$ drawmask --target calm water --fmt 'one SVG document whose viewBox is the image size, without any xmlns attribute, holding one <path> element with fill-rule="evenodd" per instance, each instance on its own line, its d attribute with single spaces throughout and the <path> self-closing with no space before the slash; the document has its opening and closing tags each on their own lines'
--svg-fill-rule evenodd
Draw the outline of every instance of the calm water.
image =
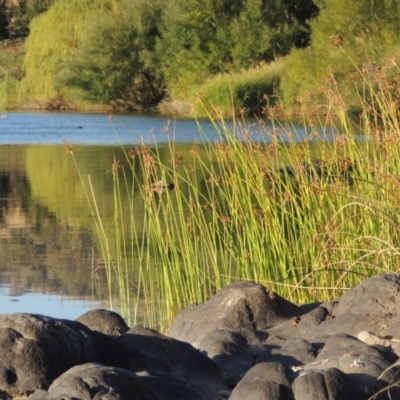
<svg viewBox="0 0 400 400">
<path fill-rule="evenodd" d="M 183 119 L 173 121 L 164 116 L 132 115 L 117 115 L 113 121 L 118 133 L 118 138 L 111 125 L 107 114 L 52 113 L 36 113 L 7 113 L 8 118 L 0 120 L 0 144 L 60 144 L 64 139 L 71 143 L 89 145 L 110 145 L 119 144 L 119 141 L 125 144 L 137 144 L 142 141 L 146 143 L 161 142 L 171 139 L 178 141 L 189 142 L 202 139 L 198 128 L 193 120 Z M 201 127 L 209 134 L 211 139 L 216 139 L 217 135 L 210 121 L 201 121 Z M 165 133 L 169 120 L 168 134 Z"/>
<path fill-rule="evenodd" d="M 8 118 L 0 118 L 0 313 L 15 312 L 38 313 L 61 318 L 75 318 L 92 308 L 108 306 L 104 272 L 95 250 L 95 235 L 92 228 L 88 207 L 75 169 L 63 146 L 64 139 L 74 146 L 74 153 L 83 175 L 91 174 L 94 185 L 99 191 L 100 207 L 107 209 L 108 201 L 112 201 L 112 178 L 109 172 L 113 157 L 121 152 L 120 144 L 135 146 L 142 141 L 149 143 L 160 143 L 172 140 L 189 145 L 196 141 L 202 141 L 205 133 L 210 140 L 219 139 L 218 134 L 210 121 L 201 121 L 202 134 L 195 120 L 180 119 L 169 122 L 167 117 L 139 115 L 119 115 L 113 121 L 117 134 L 105 114 L 39 113 L 8 113 Z M 304 131 L 300 130 L 300 136 L 305 136 Z M 257 136 L 257 126 L 253 132 Z"/>
</svg>

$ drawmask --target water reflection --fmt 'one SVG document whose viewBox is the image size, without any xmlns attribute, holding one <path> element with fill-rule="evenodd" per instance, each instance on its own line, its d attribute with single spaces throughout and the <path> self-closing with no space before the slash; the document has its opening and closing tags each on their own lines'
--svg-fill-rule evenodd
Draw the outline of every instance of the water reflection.
<svg viewBox="0 0 400 400">
<path fill-rule="evenodd" d="M 13 313 L 11 312 L 39 313 L 56 318 L 73 319 L 77 318 L 85 312 L 95 308 L 101 307 L 101 303 L 88 300 L 78 300 L 74 297 L 59 295 L 42 293 L 26 292 L 22 295 L 13 295 L 7 285 L 0 285 L 0 297 L 2 300 L 2 312 Z"/>
<path fill-rule="evenodd" d="M 78 315 L 95 306 L 109 307 L 109 290 L 104 263 L 100 256 L 97 237 L 93 222 L 93 216 L 77 170 L 70 155 L 67 154 L 61 140 L 58 145 L 0 145 L 0 312 L 33 312 L 47 315 L 59 313 L 59 317 L 66 317 L 65 311 L 70 305 Z M 98 209 L 106 229 L 113 227 L 113 178 L 111 169 L 114 158 L 124 163 L 125 155 L 121 146 L 87 146 L 73 145 L 73 151 L 81 175 L 87 185 L 89 175 L 95 192 Z M 170 158 L 167 147 L 159 147 L 160 156 L 166 161 Z M 134 281 L 136 271 L 132 271 L 132 281 Z M 114 309 L 118 311 L 118 303 L 114 303 Z M 64 305 L 60 304 L 61 299 L 66 299 Z M 192 145 L 182 145 L 184 150 Z M 115 281 L 114 294 L 118 287 Z M 133 308 L 138 304 L 131 304 Z"/>
<path fill-rule="evenodd" d="M 60 187 L 54 187 L 54 182 L 58 181 L 60 176 L 54 176 L 53 181 L 45 177 L 44 170 L 56 174 L 61 171 L 50 166 L 56 162 L 44 157 L 40 160 L 41 149 L 37 147 L 9 145 L 0 147 L 0 273 L 1 299 L 0 312 L 23 311 L 30 305 L 30 312 L 46 314 L 46 309 L 42 309 L 40 293 L 46 296 L 46 303 L 53 302 L 53 294 L 55 303 L 59 302 L 60 297 L 90 300 L 99 298 L 93 294 L 93 233 L 87 218 L 79 223 L 77 212 L 85 208 L 83 203 L 79 207 L 61 191 L 58 201 L 63 197 L 67 201 L 54 210 L 52 206 L 52 200 L 47 195 L 54 190 L 59 191 Z M 45 147 L 48 151 L 61 161 L 61 155 L 65 157 L 62 145 Z M 96 148 L 86 150 L 93 153 L 90 158 L 96 160 Z M 72 167 L 64 164 L 65 171 L 61 176 L 67 174 Z M 71 186 L 64 185 L 64 190 L 71 191 Z M 21 300 L 17 302 L 10 302 L 10 297 Z M 73 189 L 77 181 L 70 181 Z M 87 307 L 79 307 L 84 311 Z M 58 213 L 62 208 L 64 212 Z M 28 165 L 31 171 L 27 171 Z"/>
<path fill-rule="evenodd" d="M 73 150 L 82 178 L 90 177 L 104 222 L 112 225 L 113 183 L 111 168 L 114 158 L 124 160 L 124 155 L 119 142 L 131 147 L 137 145 L 140 141 L 164 143 L 172 139 L 180 143 L 182 154 L 190 154 L 193 142 L 199 141 L 205 134 L 209 140 L 220 138 L 211 121 L 201 121 L 201 130 L 194 120 L 181 120 L 167 123 L 165 117 L 132 116 L 118 116 L 122 123 L 119 127 L 117 136 L 109 123 L 107 115 L 77 114 L 9 113 L 9 118 L 0 122 L 0 312 L 32 312 L 68 318 L 67 310 L 74 308 L 74 318 L 94 306 L 107 307 L 108 291 L 103 263 L 98 254 L 96 235 L 93 226 L 93 219 L 80 178 L 71 157 L 67 156 L 62 143 L 64 139 L 73 144 Z M 170 158 L 168 146 L 159 146 L 159 157 L 167 162 Z M 299 134 L 304 138 L 307 132 L 300 129 Z M 257 125 L 253 133 L 257 136 Z"/>
</svg>

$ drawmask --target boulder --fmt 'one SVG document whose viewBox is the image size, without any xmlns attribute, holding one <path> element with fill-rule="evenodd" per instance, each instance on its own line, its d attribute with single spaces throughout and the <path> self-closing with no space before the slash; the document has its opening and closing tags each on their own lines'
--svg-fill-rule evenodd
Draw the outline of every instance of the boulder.
<svg viewBox="0 0 400 400">
<path fill-rule="evenodd" d="M 96 310 L 91 310 L 85 313 L 75 320 L 79 322 L 86 326 L 92 330 L 95 330 L 107 335 L 119 336 L 129 330 L 129 328 L 124 319 L 118 314 L 112 311 L 103 309 L 94 309 Z"/>
<path fill-rule="evenodd" d="M 55 379 L 73 366 L 90 362 L 99 362 L 111 366 L 141 370 L 144 362 L 143 356 L 140 352 L 130 349 L 112 337 L 90 329 L 77 321 L 57 319 L 40 315 L 17 313 L 0 315 L 0 392 L 7 393 L 12 396 L 26 395 L 37 389 L 47 389 Z"/>
<path fill-rule="evenodd" d="M 295 317 L 267 330 L 267 334 L 287 339 L 290 338 L 301 338 L 309 340 L 315 336 L 321 336 L 323 323 L 330 317 L 328 310 L 323 306 L 318 306 L 318 307 L 303 315 Z"/>
<path fill-rule="evenodd" d="M 340 297 L 338 304 L 335 310 L 334 317 L 337 317 L 343 314 L 379 315 L 385 315 L 396 316 L 400 308 L 400 274 L 381 274 L 365 280 L 361 283 L 350 290 Z"/>
<path fill-rule="evenodd" d="M 292 387 L 294 395 L 296 400 L 347 400 L 364 399 L 365 397 L 363 391 L 352 383 L 344 373 L 337 369 L 333 368 L 330 368 L 326 370 L 317 370 L 309 371 L 301 375 L 294 380 Z"/>
<path fill-rule="evenodd" d="M 63 324 L 74 330 L 81 332 L 81 334 L 85 336 L 85 347 L 87 351 L 87 362 L 95 362 L 110 366 L 112 366 L 129 369 L 130 368 L 135 371 L 141 371 L 144 364 L 143 363 L 143 354 L 132 349 L 128 349 L 124 344 L 118 341 L 116 337 L 110 335 L 106 335 L 96 330 L 93 331 L 78 321 L 68 320 L 61 320 Z"/>
<path fill-rule="evenodd" d="M 263 286 L 248 282 L 243 282 L 226 286 L 204 304 L 190 306 L 178 313 L 170 329 L 169 336 L 189 343 L 198 348 L 205 336 L 211 332 L 220 329 L 239 333 L 251 344 L 257 343 L 266 336 L 263 332 L 269 328 L 302 314 L 301 309 Z"/>
<path fill-rule="evenodd" d="M 258 364 L 251 368 L 233 390 L 229 400 L 242 400 L 246 399 L 263 400 L 294 400 L 293 393 L 291 387 L 291 379 L 293 374 L 290 369 L 279 363 L 267 363 L 263 362 Z"/>
<path fill-rule="evenodd" d="M 93 363 L 86 363 L 72 368 L 56 379 L 51 385 L 46 394 L 42 391 L 38 391 L 31 396 L 30 400 L 98 400 L 104 399 L 115 400 L 162 400 L 144 380 L 131 372 L 121 368 L 105 366 L 101 364 Z"/>
<path fill-rule="evenodd" d="M 314 346 L 304 339 L 299 338 L 297 339 L 293 338 L 285 341 L 281 347 L 277 346 L 266 346 L 267 348 L 256 360 L 257 363 L 264 362 L 272 362 L 281 363 L 290 368 L 294 366 L 300 366 L 315 361 L 317 350 Z"/>
<path fill-rule="evenodd" d="M 320 335 L 347 334 L 354 336 L 357 336 L 359 332 L 366 330 L 381 331 L 382 327 L 388 326 L 391 322 L 391 317 L 383 314 L 379 315 L 375 314 L 364 314 L 344 313 L 326 321 L 321 325 L 316 334 Z"/>
<path fill-rule="evenodd" d="M 323 347 L 320 351 L 317 357 L 317 361 L 328 359 L 346 354 L 355 354 L 353 355 L 362 354 L 371 355 L 385 359 L 389 363 L 394 363 L 398 360 L 398 356 L 393 352 L 391 348 L 380 345 L 369 345 L 352 336 L 345 334 L 341 334 L 337 335 L 328 336 Z"/>
<path fill-rule="evenodd" d="M 398 335 L 400 324 L 399 301 L 400 275 L 388 274 L 368 279 L 348 292 L 336 301 L 296 306 L 274 294 L 262 286 L 247 282 L 231 285 L 223 289 L 204 304 L 191 306 L 179 313 L 172 326 L 169 337 L 147 328 L 135 327 L 127 331 L 127 326 L 118 314 L 105 310 L 94 310 L 73 321 L 28 314 L 0 314 L 0 400 L 31 394 L 30 400 L 97 400 L 104 399 L 177 400 L 268 399 L 277 400 L 360 399 L 373 396 L 380 400 L 400 398 L 400 372 Z"/>
<path fill-rule="evenodd" d="M 203 339 L 199 346 L 199 350 L 201 351 L 214 361 L 221 369 L 226 382 L 229 387 L 234 386 L 240 379 L 253 365 L 254 361 L 247 351 L 246 341 L 240 334 L 225 330 L 220 329 L 211 332 Z"/>
<path fill-rule="evenodd" d="M 45 389 L 61 374 L 73 366 L 87 362 L 89 354 L 86 344 L 88 339 L 86 334 L 67 325 L 63 321 L 40 315 L 17 313 L 0 315 L 0 390 L 13 396 L 26 395 L 37 389 Z"/>
<path fill-rule="evenodd" d="M 322 360 L 309 364 L 304 365 L 301 370 L 307 373 L 312 372 L 321 373 L 330 369 L 334 369 L 339 370 L 347 376 L 347 380 L 351 383 L 352 387 L 358 388 L 368 397 L 374 395 L 385 388 L 398 382 L 399 378 L 400 366 L 393 367 L 393 365 L 385 360 L 381 357 L 369 354 L 346 353 L 340 356 L 336 356 L 331 358 Z M 393 387 L 390 392 L 393 398 L 400 398 L 399 387 Z"/>
<path fill-rule="evenodd" d="M 208 400 L 204 396 L 197 392 L 192 389 L 187 385 L 172 381 L 161 377 L 145 376 L 140 376 L 152 389 L 160 398 L 162 400 Z"/>
<path fill-rule="evenodd" d="M 226 384 L 221 370 L 217 364 L 211 359 L 188 343 L 164 336 L 153 330 L 140 327 L 133 327 L 126 333 L 119 338 L 119 342 L 123 344 L 129 349 L 144 355 L 143 360 L 145 364 L 141 367 L 148 375 L 162 377 L 177 382 L 182 383 L 197 391 L 208 399 L 212 399 L 221 390 L 226 390 Z"/>
</svg>

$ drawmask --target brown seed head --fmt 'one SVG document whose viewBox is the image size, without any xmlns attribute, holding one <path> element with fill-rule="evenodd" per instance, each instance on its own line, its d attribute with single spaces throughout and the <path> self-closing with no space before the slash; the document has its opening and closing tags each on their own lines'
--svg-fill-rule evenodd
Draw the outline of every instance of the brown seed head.
<svg viewBox="0 0 400 400">
<path fill-rule="evenodd" d="M 72 149 L 72 145 L 70 145 L 65 139 L 64 142 L 64 146 L 66 150 L 66 154 L 68 155 L 69 154 L 73 154 Z"/>
</svg>

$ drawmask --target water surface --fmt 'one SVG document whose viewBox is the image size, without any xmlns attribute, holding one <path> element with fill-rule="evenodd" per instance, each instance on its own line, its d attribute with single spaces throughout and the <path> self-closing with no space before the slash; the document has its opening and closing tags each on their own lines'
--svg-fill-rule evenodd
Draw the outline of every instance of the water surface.
<svg viewBox="0 0 400 400">
<path fill-rule="evenodd" d="M 142 141 L 146 143 L 163 142 L 170 140 L 185 142 L 191 142 L 202 139 L 197 125 L 193 119 L 177 119 L 155 115 L 116 115 L 112 122 L 118 133 L 118 137 L 109 120 L 108 114 L 56 113 L 31 112 L 33 113 L 11 113 L 5 114 L 8 118 L 0 120 L 0 144 L 59 144 L 63 139 L 75 144 L 96 145 L 113 145 L 121 143 L 126 144 L 137 144 Z M 216 139 L 217 135 L 210 121 L 202 120 L 200 125 L 210 136 L 211 140 Z"/>
<path fill-rule="evenodd" d="M 0 119 L 0 313 L 15 312 L 37 313 L 62 318 L 74 318 L 95 307 L 109 307 L 104 267 L 96 250 L 96 234 L 93 229 L 92 218 L 76 169 L 62 144 L 67 140 L 72 146 L 81 174 L 85 177 L 90 175 L 105 220 L 113 218 L 107 212 L 113 200 L 111 165 L 114 158 L 123 159 L 121 144 L 127 147 L 135 146 L 143 142 L 160 144 L 161 158 L 163 154 L 162 144 L 171 141 L 178 143 L 189 152 L 193 143 L 205 140 L 221 140 L 221 126 L 206 119 L 199 123 L 193 119 L 179 119 L 150 115 L 117 115 L 110 124 L 109 115 L 101 114 L 32 112 L 28 113 L 7 113 L 8 118 Z M 251 121 L 251 133 L 253 139 L 259 136 L 258 122 Z M 299 127 L 296 131 L 300 141 L 309 134 Z M 282 134 L 270 125 L 272 134 Z M 244 133 L 239 125 L 237 129 L 238 135 Z"/>
</svg>

